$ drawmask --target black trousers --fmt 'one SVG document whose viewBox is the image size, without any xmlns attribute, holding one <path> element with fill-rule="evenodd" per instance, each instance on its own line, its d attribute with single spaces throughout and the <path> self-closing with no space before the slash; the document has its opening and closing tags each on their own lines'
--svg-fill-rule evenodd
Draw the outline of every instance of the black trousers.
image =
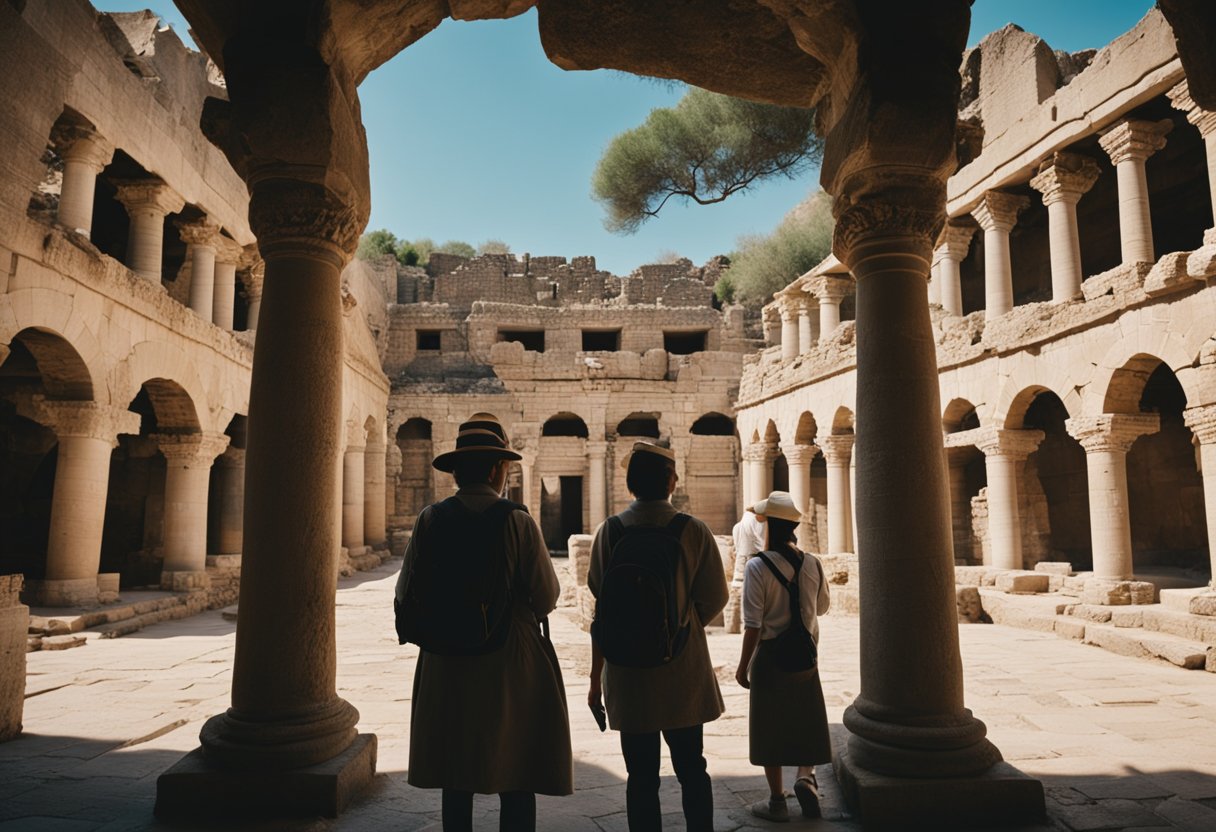
<svg viewBox="0 0 1216 832">
<path fill-rule="evenodd" d="M 627 816 L 630 832 L 656 832 L 662 829 L 661 811 L 658 793 L 660 784 L 660 732 L 636 734 L 621 732 L 621 746 L 627 769 Z M 713 799 L 711 783 L 703 753 L 703 725 L 662 731 L 662 735 L 669 749 L 673 766 L 682 789 L 682 804 L 688 832 L 713 832 Z"/>
<path fill-rule="evenodd" d="M 500 832 L 534 832 L 536 825 L 536 807 L 535 794 L 528 792 L 508 792 L 499 794 L 500 804 Z M 473 794 L 470 792 L 442 789 L 442 827 L 445 832 L 472 832 L 472 816 Z"/>
</svg>

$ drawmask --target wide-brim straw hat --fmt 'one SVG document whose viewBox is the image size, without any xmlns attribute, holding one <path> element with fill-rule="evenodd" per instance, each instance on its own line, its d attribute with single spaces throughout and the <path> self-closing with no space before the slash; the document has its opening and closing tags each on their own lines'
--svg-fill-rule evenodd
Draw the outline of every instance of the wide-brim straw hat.
<svg viewBox="0 0 1216 832">
<path fill-rule="evenodd" d="M 675 457 L 674 453 L 671 449 L 662 447 L 653 443 L 642 441 L 636 441 L 631 449 L 623 458 L 621 462 L 621 467 L 627 469 L 630 461 L 634 454 L 643 453 L 651 454 L 662 457 L 674 465 L 675 461 Z"/>
<path fill-rule="evenodd" d="M 461 431 L 475 429 L 488 430 L 495 433 L 502 439 L 505 444 L 509 444 L 509 439 L 504 427 L 497 418 L 492 414 L 484 412 L 478 412 L 470 416 L 468 420 L 461 425 L 459 429 Z"/>
<path fill-rule="evenodd" d="M 495 431 L 481 428 L 461 429 L 457 439 L 455 448 L 434 458 L 432 465 L 436 470 L 451 474 L 459 460 L 474 455 L 488 456 L 508 460 L 522 460 L 521 455 L 507 447 L 504 437 Z"/>
<path fill-rule="evenodd" d="M 783 491 L 774 491 L 766 498 L 754 504 L 751 509 L 755 514 L 795 522 L 801 522 L 803 518 L 802 514 L 795 505 L 790 494 Z"/>
</svg>

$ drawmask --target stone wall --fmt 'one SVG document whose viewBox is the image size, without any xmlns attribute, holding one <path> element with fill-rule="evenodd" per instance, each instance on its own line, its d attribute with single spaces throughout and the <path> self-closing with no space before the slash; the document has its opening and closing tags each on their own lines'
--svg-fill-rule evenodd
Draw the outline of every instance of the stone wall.
<svg viewBox="0 0 1216 832">
<path fill-rule="evenodd" d="M 25 689 L 27 632 L 29 620 L 29 609 L 18 601 L 22 583 L 22 575 L 0 575 L 0 742 L 14 738 L 21 732 Z"/>
</svg>

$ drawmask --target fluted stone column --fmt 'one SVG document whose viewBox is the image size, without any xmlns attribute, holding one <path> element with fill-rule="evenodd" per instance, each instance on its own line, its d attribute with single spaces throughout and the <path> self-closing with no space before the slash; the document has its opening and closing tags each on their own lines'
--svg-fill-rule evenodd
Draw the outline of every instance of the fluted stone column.
<svg viewBox="0 0 1216 832">
<path fill-rule="evenodd" d="M 1124 265 L 1140 262 L 1151 263 L 1156 261 L 1152 233 L 1150 207 L 1145 166 L 1147 158 L 1165 146 L 1165 137 L 1173 127 L 1172 122 L 1166 119 L 1155 122 L 1140 120 L 1124 120 L 1103 132 L 1098 142 L 1116 167 L 1119 205 L 1119 220 L 1122 261 Z"/>
<path fill-rule="evenodd" d="M 236 272 L 243 257 L 242 249 L 226 237 L 220 236 L 215 260 L 212 320 L 216 325 L 228 331 L 232 331 L 235 308 Z"/>
<path fill-rule="evenodd" d="M 348 438 L 343 457 L 342 476 L 342 507 L 341 524 L 342 528 L 341 545 L 349 550 L 365 546 L 364 513 L 365 448 L 364 430 L 361 425 L 348 423 Z"/>
<path fill-rule="evenodd" d="M 930 269 L 930 275 L 927 288 L 927 301 L 930 306 L 942 306 L 942 300 L 941 263 L 943 256 L 938 249 L 934 249 L 933 258 Z"/>
<path fill-rule="evenodd" d="M 1083 276 L 1076 208 L 1080 198 L 1091 189 L 1099 174 L 1097 163 L 1087 157 L 1072 153 L 1058 152 L 1042 164 L 1038 173 L 1029 184 L 1041 193 L 1048 211 L 1053 303 L 1061 303 L 1080 297 Z"/>
<path fill-rule="evenodd" d="M 97 177 L 112 160 L 114 149 L 109 142 L 93 130 L 73 126 L 55 137 L 61 142 L 60 155 L 64 162 L 64 166 L 58 210 L 60 224 L 90 237 L 93 218 L 95 189 Z"/>
<path fill-rule="evenodd" d="M 181 239 L 189 246 L 191 259 L 191 280 L 189 294 L 189 308 L 204 320 L 209 322 L 213 321 L 216 272 L 216 254 L 220 244 L 219 226 L 205 219 L 179 225 Z"/>
<path fill-rule="evenodd" d="M 819 305 L 819 337 L 821 343 L 828 342 L 841 322 L 840 306 L 842 301 L 852 290 L 852 281 L 846 278 L 820 276 L 815 279 L 812 286 Z"/>
<path fill-rule="evenodd" d="M 789 469 L 789 493 L 794 504 L 803 516 L 803 520 L 799 525 L 797 531 L 797 541 L 799 548 L 805 551 L 811 551 L 810 534 L 810 464 L 819 450 L 818 446 L 805 444 L 789 444 L 781 447 Z"/>
<path fill-rule="evenodd" d="M 1126 456 L 1137 437 L 1159 431 L 1159 417 L 1155 414 L 1103 414 L 1098 416 L 1074 417 L 1066 420 L 1066 429 L 1082 446 L 1086 454 L 1094 578 L 1106 580 L 1130 580 L 1133 575 L 1133 558 L 1128 497 Z"/>
<path fill-rule="evenodd" d="M 590 534 L 603 523 L 608 515 L 607 498 L 607 473 L 606 469 L 607 443 L 603 440 L 588 440 L 585 444 L 588 462 L 588 501 Z"/>
<path fill-rule="evenodd" d="M 222 434 L 158 434 L 153 436 L 166 460 L 164 504 L 164 559 L 161 582 L 163 588 L 177 591 L 206 588 L 209 584 L 205 573 L 207 549 L 207 517 L 209 482 L 212 463 L 229 444 L 229 437 Z"/>
<path fill-rule="evenodd" d="M 799 353 L 800 348 L 799 341 L 799 312 L 789 301 L 783 301 L 780 312 L 781 320 L 781 351 L 782 359 L 787 360 L 795 358 Z"/>
<path fill-rule="evenodd" d="M 798 307 L 799 321 L 799 352 L 804 354 L 812 350 L 818 341 L 815 331 L 815 322 L 812 316 L 812 304 L 810 298 L 804 298 Z"/>
<path fill-rule="evenodd" d="M 828 527 L 828 554 L 853 552 L 852 505 L 850 475 L 854 434 L 832 434 L 822 438 L 820 442 L 826 463 L 827 475 Z"/>
<path fill-rule="evenodd" d="M 367 545 L 373 548 L 383 548 L 387 541 L 386 504 L 386 447 L 384 439 L 381 435 L 374 440 L 369 436 L 364 454 L 364 494 L 363 521 L 364 537 Z"/>
<path fill-rule="evenodd" d="M 218 500 L 215 529 L 212 537 L 215 550 L 210 554 L 225 555 L 241 555 L 243 548 L 243 535 L 245 484 L 245 449 L 230 446 L 216 460 L 214 467 L 216 474 L 216 493 Z"/>
<path fill-rule="evenodd" d="M 967 255 L 972 237 L 975 231 L 975 226 L 947 221 L 939 237 L 939 243 L 933 252 L 938 261 L 941 305 L 947 313 L 958 316 L 963 314 L 960 267 L 961 262 Z"/>
<path fill-rule="evenodd" d="M 1009 430 L 992 428 L 983 431 L 975 446 L 984 453 L 987 474 L 988 520 L 988 543 L 986 564 L 1001 569 L 1019 570 L 1024 568 L 1019 510 L 1019 481 L 1022 464 L 1044 438 L 1043 432 L 1036 430 Z"/>
<path fill-rule="evenodd" d="M 755 503 L 754 490 L 755 483 L 754 464 L 750 450 L 750 446 L 743 446 L 740 451 L 740 464 L 741 468 L 740 483 L 740 488 L 742 496 L 742 505 L 744 510 Z"/>
<path fill-rule="evenodd" d="M 118 183 L 116 198 L 126 209 L 130 220 L 128 238 L 126 265 L 139 276 L 159 285 L 162 278 L 164 227 L 165 218 L 172 213 L 180 212 L 184 206 L 184 199 L 165 184 L 156 179 Z"/>
<path fill-rule="evenodd" d="M 996 191 L 988 191 L 972 211 L 972 215 L 984 232 L 985 274 L 985 319 L 990 320 L 1011 311 L 1014 304 L 1009 239 L 1009 235 L 1016 222 L 1018 212 L 1029 205 L 1028 197 Z"/>
<path fill-rule="evenodd" d="M 1183 414 L 1185 423 L 1191 430 L 1199 444 L 1204 493 L 1204 501 L 1212 580 L 1209 585 L 1216 586 L 1216 405 L 1209 404 L 1185 409 Z"/>
<path fill-rule="evenodd" d="M 1206 154 L 1208 179 L 1210 191 L 1210 204 L 1215 215 L 1216 213 L 1216 111 L 1203 109 L 1196 104 L 1190 94 L 1188 81 L 1184 80 L 1166 93 L 1175 108 L 1184 112 L 1189 123 L 1197 127 L 1204 141 Z"/>
<path fill-rule="evenodd" d="M 524 502 L 536 516 L 540 515 L 539 478 L 535 476 L 535 469 L 538 450 L 535 442 L 521 444 L 515 448 L 521 455 L 521 484 Z"/>
<path fill-rule="evenodd" d="M 58 439 L 57 465 L 52 495 L 45 577 L 42 581 L 29 581 L 29 587 L 39 604 L 50 606 L 76 606 L 96 603 L 98 594 L 98 577 L 111 454 L 120 433 L 139 433 L 139 415 L 122 408 L 93 402 L 49 401 L 36 396 L 27 415 L 54 431 Z"/>
</svg>

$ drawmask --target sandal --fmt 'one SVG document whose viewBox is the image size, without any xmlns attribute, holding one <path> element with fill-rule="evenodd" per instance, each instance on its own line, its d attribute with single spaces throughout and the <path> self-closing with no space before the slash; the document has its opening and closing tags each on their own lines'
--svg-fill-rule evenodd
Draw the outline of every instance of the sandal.
<svg viewBox="0 0 1216 832">
<path fill-rule="evenodd" d="M 807 818 L 816 818 L 821 817 L 821 811 L 819 803 L 819 792 L 816 779 L 812 776 L 799 778 L 794 784 L 794 792 L 802 811 L 803 816 Z"/>
<path fill-rule="evenodd" d="M 770 799 L 757 802 L 750 807 L 751 813 L 755 816 L 766 820 L 778 822 L 788 822 L 790 818 L 787 805 L 784 798 L 771 797 Z"/>
</svg>

